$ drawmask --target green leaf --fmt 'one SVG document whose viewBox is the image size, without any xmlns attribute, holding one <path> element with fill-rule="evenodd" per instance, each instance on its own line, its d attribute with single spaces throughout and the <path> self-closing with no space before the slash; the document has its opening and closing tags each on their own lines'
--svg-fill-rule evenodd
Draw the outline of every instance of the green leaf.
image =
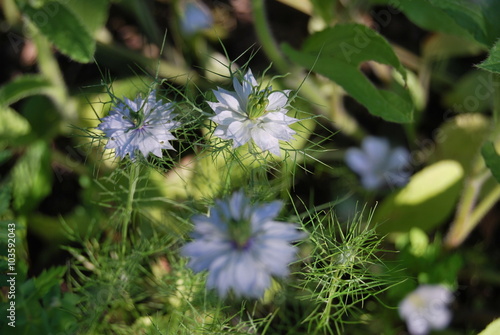
<svg viewBox="0 0 500 335">
<path fill-rule="evenodd" d="M 479 42 L 487 45 L 486 26 L 482 10 L 480 6 L 469 1 L 461 0 L 428 0 L 431 4 L 441 9 L 449 15 L 459 25 L 465 29 Z"/>
<path fill-rule="evenodd" d="M 392 66 L 406 79 L 406 73 L 388 42 L 381 36 L 374 31 L 365 26 L 357 24 L 346 24 L 333 27 L 311 35 L 304 44 L 301 51 L 295 50 L 287 44 L 283 44 L 283 50 L 287 56 L 297 63 L 329 78 L 340 85 L 354 98 L 367 107 L 370 113 L 392 122 L 406 123 L 412 121 L 413 113 L 413 105 L 407 91 L 400 95 L 390 91 L 377 89 L 359 69 L 360 63 L 371 60 Z"/>
<path fill-rule="evenodd" d="M 51 88 L 51 84 L 49 80 L 42 76 L 36 75 L 24 75 L 16 78 L 11 81 L 0 88 L 0 105 L 9 105 L 22 99 L 28 96 L 39 94 L 44 92 Z"/>
<path fill-rule="evenodd" d="M 425 30 L 442 32 L 452 34 L 462 35 L 468 32 L 460 26 L 446 12 L 432 4 L 427 0 L 413 1 L 415 0 L 400 0 L 396 2 L 392 0 L 372 0 L 371 2 L 378 5 L 383 4 L 390 5 L 392 9 L 385 9 L 375 10 L 371 12 L 375 22 L 384 27 L 390 24 L 393 16 L 399 13 L 396 11 L 401 11 L 414 23 Z"/>
<path fill-rule="evenodd" d="M 491 322 L 479 335 L 496 335 L 500 334 L 500 318 Z"/>
<path fill-rule="evenodd" d="M 79 22 L 83 24 L 88 32 L 92 35 L 106 23 L 108 15 L 109 1 L 107 0 L 87 0 L 83 1 L 79 0 L 56 0 L 65 5 L 75 16 L 79 18 Z"/>
<path fill-rule="evenodd" d="M 427 0 L 433 5 L 447 13 L 457 24 L 466 30 L 479 42 L 486 46 L 491 47 L 497 40 L 500 36 L 500 20 L 497 19 L 500 14 L 500 2 L 496 0 L 483 0 L 477 3 L 467 0 Z"/>
<path fill-rule="evenodd" d="M 11 141 L 20 137 L 26 135 L 30 132 L 31 128 L 29 122 L 20 114 L 14 110 L 9 107 L 4 107 L 0 106 L 0 142 L 5 141 Z"/>
<path fill-rule="evenodd" d="M 39 95 L 33 96 L 26 99 L 20 109 L 20 113 L 24 116 L 29 123 L 31 128 L 29 135 L 31 139 L 41 138 L 50 139 L 60 134 L 60 125 L 61 117 L 54 106 L 53 101 L 46 96 Z"/>
<path fill-rule="evenodd" d="M 488 58 L 486 60 L 476 66 L 487 71 L 495 73 L 500 73 L 500 41 L 498 41 L 491 49 L 489 52 Z"/>
<path fill-rule="evenodd" d="M 492 46 L 500 36 L 500 20 L 497 19 L 500 14 L 500 1 L 494 0 L 482 0 L 478 1 L 464 0 L 399 0 L 395 2 L 391 0 L 372 0 L 371 2 L 375 4 L 387 4 L 399 10 L 403 11 L 410 20 L 419 26 L 427 30 L 436 31 L 463 36 L 465 35 L 488 47 Z M 388 25 L 393 14 L 386 9 L 373 12 L 373 16 L 376 22 L 384 26 Z"/>
<path fill-rule="evenodd" d="M 483 146 L 481 150 L 481 153 L 484 159 L 487 166 L 491 171 L 496 180 L 500 183 L 500 155 L 496 152 L 494 144 L 491 142 L 486 142 Z"/>
<path fill-rule="evenodd" d="M 57 1 L 47 1 L 37 8 L 27 4 L 21 7 L 21 10 L 39 30 L 45 36 L 64 54 L 76 61 L 85 63 L 91 61 L 95 50 L 95 42 L 93 38 L 75 15 L 64 5 Z"/>
<path fill-rule="evenodd" d="M 406 186 L 397 192 L 385 198 L 375 212 L 373 220 L 380 224 L 377 229 L 382 234 L 393 232 L 408 232 L 412 227 L 417 227 L 425 231 L 429 231 L 444 221 L 452 212 L 459 197 L 464 171 L 459 163 L 451 160 L 445 160 L 428 166 L 414 175 Z"/>
<path fill-rule="evenodd" d="M 26 214 L 26 211 L 34 209 L 45 196 L 50 193 L 52 185 L 52 171 L 50 163 L 50 150 L 47 143 L 43 141 L 38 141 L 31 145 L 23 156 L 18 161 L 12 171 L 13 193 L 13 204 L 14 208 Z"/>
</svg>

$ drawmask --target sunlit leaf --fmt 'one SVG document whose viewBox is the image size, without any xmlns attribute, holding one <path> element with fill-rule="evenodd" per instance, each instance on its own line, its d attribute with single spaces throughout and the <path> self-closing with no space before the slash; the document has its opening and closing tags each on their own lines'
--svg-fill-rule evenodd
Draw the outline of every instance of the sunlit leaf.
<svg viewBox="0 0 500 335">
<path fill-rule="evenodd" d="M 479 335 L 495 335 L 500 334 L 500 318 L 491 322 Z"/>
<path fill-rule="evenodd" d="M 369 112 L 388 121 L 403 123 L 412 121 L 413 115 L 413 105 L 407 91 L 400 95 L 390 91 L 376 88 L 373 83 L 358 69 L 361 63 L 371 60 L 394 67 L 406 79 L 406 73 L 388 42 L 381 36 L 374 31 L 365 26 L 357 24 L 345 24 L 326 29 L 310 36 L 304 44 L 300 52 L 287 45 L 283 45 L 284 52 L 295 62 L 327 77 L 339 84 L 353 97 L 368 108 Z"/>
<path fill-rule="evenodd" d="M 431 153 L 429 158 L 430 162 L 436 162 L 442 160 L 454 160 L 461 164 L 466 174 L 473 168 L 473 158 L 478 154 L 483 143 L 489 135 L 490 124 L 490 120 L 481 114 L 471 114 L 467 113 L 455 117 L 447 121 L 439 128 L 435 131 L 434 146 L 427 148 Z"/>
<path fill-rule="evenodd" d="M 377 209 L 373 220 L 381 225 L 378 228 L 379 232 L 384 233 L 409 231 L 413 227 L 417 227 L 425 231 L 428 231 L 436 227 L 441 223 L 452 213 L 461 190 L 461 183 L 464 173 L 461 165 L 457 162 L 450 160 L 444 160 L 431 165 L 416 173 L 405 187 L 386 198 Z"/>
<path fill-rule="evenodd" d="M 491 171 L 496 180 L 500 183 L 500 155 L 496 152 L 494 144 L 492 142 L 488 142 L 483 145 L 483 146 L 481 150 L 482 155 L 486 163 L 486 164 Z"/>
<path fill-rule="evenodd" d="M 29 122 L 20 114 L 14 110 L 9 107 L 0 107 L 0 141 L 16 139 L 20 137 L 29 133 L 31 128 Z"/>
</svg>

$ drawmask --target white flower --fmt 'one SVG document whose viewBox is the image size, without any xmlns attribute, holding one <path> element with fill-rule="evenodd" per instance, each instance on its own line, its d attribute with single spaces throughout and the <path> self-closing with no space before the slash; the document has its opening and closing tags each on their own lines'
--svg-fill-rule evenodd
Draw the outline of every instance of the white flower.
<svg viewBox="0 0 500 335">
<path fill-rule="evenodd" d="M 280 201 L 275 201 L 268 204 L 252 205 L 247 197 L 241 191 L 233 194 L 231 198 L 225 201 L 218 200 L 208 216 L 198 215 L 192 219 L 195 224 L 195 229 L 192 235 L 193 241 L 185 245 L 182 249 L 182 254 L 191 258 L 187 265 L 197 273 L 208 269 L 207 287 L 217 289 L 220 296 L 224 297 L 231 290 L 238 296 L 261 298 L 266 290 L 271 286 L 271 276 L 284 277 L 288 275 L 288 265 L 295 259 L 297 248 L 290 243 L 304 238 L 305 234 L 297 230 L 296 225 L 274 220 L 283 205 Z"/>
<path fill-rule="evenodd" d="M 159 157 L 162 157 L 162 149 L 174 149 L 168 141 L 177 139 L 169 132 L 180 124 L 172 120 L 174 116 L 172 113 L 174 108 L 173 103 L 163 103 L 161 100 L 157 101 L 155 97 L 155 91 L 153 90 L 146 99 L 139 97 L 134 100 L 124 99 L 124 103 L 120 102 L 110 111 L 109 115 L 101 119 L 101 124 L 98 125 L 97 129 L 101 130 L 109 140 L 105 147 L 107 149 L 115 149 L 115 155 L 122 158 L 128 154 L 133 161 L 139 151 L 146 158 L 150 152 Z"/>
<path fill-rule="evenodd" d="M 407 327 L 411 335 L 426 335 L 432 330 L 441 330 L 448 326 L 452 318 L 452 314 L 447 305 L 452 302 L 453 298 L 452 292 L 444 286 L 438 285 L 421 285 L 414 291 L 407 295 L 399 305 L 399 316 L 406 321 Z"/>
<path fill-rule="evenodd" d="M 236 92 L 231 92 L 221 88 L 213 90 L 218 102 L 207 102 L 216 114 L 210 119 L 218 124 L 213 135 L 226 140 L 233 140 L 233 148 L 244 145 L 251 140 L 263 151 L 268 151 L 276 155 L 280 156 L 279 140 L 290 141 L 295 132 L 288 126 L 299 120 L 286 116 L 289 90 L 271 92 L 270 88 L 261 90 L 250 69 L 244 76 L 241 84 L 235 77 L 232 83 Z"/>
<path fill-rule="evenodd" d="M 345 156 L 346 164 L 355 172 L 360 175 L 363 187 L 370 190 L 378 189 L 387 184 L 391 185 L 402 186 L 406 184 L 410 176 L 410 172 L 407 169 L 410 156 L 408 151 L 402 147 L 391 149 L 388 141 L 383 138 L 368 136 L 362 141 L 361 149 L 355 148 L 351 148 L 347 150 Z"/>
</svg>

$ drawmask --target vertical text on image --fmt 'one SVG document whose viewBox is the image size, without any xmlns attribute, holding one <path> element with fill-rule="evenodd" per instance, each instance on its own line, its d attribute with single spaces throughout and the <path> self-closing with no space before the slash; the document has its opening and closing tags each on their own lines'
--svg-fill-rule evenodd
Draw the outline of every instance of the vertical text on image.
<svg viewBox="0 0 500 335">
<path fill-rule="evenodd" d="M 7 274 L 8 278 L 7 281 L 8 291 L 7 296 L 9 303 L 7 310 L 7 319 L 9 320 L 8 325 L 15 328 L 16 314 L 15 298 L 16 288 L 16 228 L 15 223 L 9 223 L 7 227 L 7 252 L 8 270 Z"/>
</svg>

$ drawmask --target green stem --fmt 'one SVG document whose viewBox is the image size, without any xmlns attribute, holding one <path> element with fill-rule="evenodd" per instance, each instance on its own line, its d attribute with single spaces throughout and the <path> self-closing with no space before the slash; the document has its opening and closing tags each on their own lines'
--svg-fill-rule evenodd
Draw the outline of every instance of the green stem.
<svg viewBox="0 0 500 335">
<path fill-rule="evenodd" d="M 133 163 L 130 167 L 129 182 L 129 187 L 127 200 L 125 210 L 125 220 L 122 229 L 122 242 L 123 240 L 122 248 L 122 252 L 125 253 L 128 230 L 129 225 L 132 219 L 134 197 L 137 186 L 138 178 L 139 180 L 140 165 L 137 163 Z"/>
<path fill-rule="evenodd" d="M 38 66 L 41 73 L 51 82 L 52 86 L 51 90 L 49 91 L 49 95 L 56 106 L 59 112 L 66 120 L 70 120 L 76 118 L 76 110 L 69 100 L 65 82 L 64 81 L 63 76 L 53 52 L 49 41 L 38 31 L 34 25 L 28 23 L 28 27 L 37 50 L 38 54 Z"/>
<path fill-rule="evenodd" d="M 261 44 L 264 51 L 269 58 L 277 68 L 279 72 L 284 73 L 288 73 L 288 65 L 275 42 L 272 36 L 271 30 L 269 26 L 267 21 L 265 9 L 264 0 L 252 0 L 251 2 L 253 11 L 255 24 L 254 25 L 256 32 L 258 38 Z"/>
<path fill-rule="evenodd" d="M 488 193 L 480 203 L 476 207 L 472 213 L 470 217 L 470 226 L 475 227 L 479 222 L 500 199 L 500 185 L 496 185 L 496 187 Z"/>
<path fill-rule="evenodd" d="M 454 248 L 460 245 L 488 212 L 500 198 L 500 185 L 498 185 L 485 196 L 480 203 L 476 205 L 477 199 L 484 183 L 491 175 L 491 173 L 484 165 L 482 156 L 478 155 L 475 159 L 475 165 L 470 177 L 466 180 L 464 192 L 458 207 L 455 219 L 445 239 L 445 246 L 449 248 Z M 492 79 L 493 97 L 493 131 L 490 135 L 492 140 L 495 141 L 497 136 L 500 132 L 500 89 L 498 84 L 500 84 L 500 76 L 495 74 Z"/>
<path fill-rule="evenodd" d="M 500 86 L 499 88 L 500 82 L 500 75 L 496 74 L 493 74 L 492 79 L 492 84 L 494 92 L 493 93 L 493 120 L 495 129 L 494 132 L 493 136 L 494 136 L 500 132 Z"/>
<path fill-rule="evenodd" d="M 464 190 L 458 206 L 455 218 L 447 235 L 445 241 L 445 245 L 449 248 L 454 248 L 462 243 L 474 227 L 470 218 L 475 204 L 485 178 L 478 179 L 477 177 L 469 177 L 465 182 Z"/>
</svg>

